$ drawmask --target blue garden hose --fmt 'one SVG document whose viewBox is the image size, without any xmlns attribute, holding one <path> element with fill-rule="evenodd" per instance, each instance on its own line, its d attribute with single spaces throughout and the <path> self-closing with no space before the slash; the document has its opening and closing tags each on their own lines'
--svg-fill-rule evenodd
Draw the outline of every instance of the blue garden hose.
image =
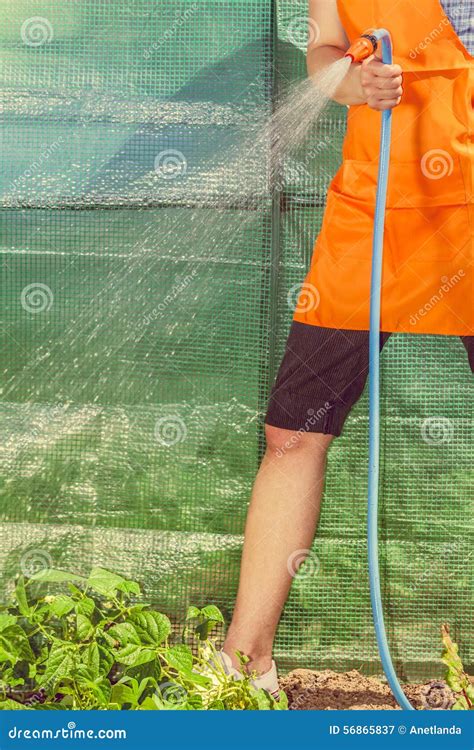
<svg viewBox="0 0 474 750">
<path fill-rule="evenodd" d="M 392 109 L 383 111 L 377 195 L 374 226 L 370 317 L 369 367 L 369 477 L 368 500 L 368 554 L 371 602 L 378 647 L 384 671 L 391 689 L 401 708 L 405 710 L 415 710 L 404 694 L 396 674 L 391 657 L 385 628 L 380 583 L 378 539 L 378 520 L 380 457 L 380 347 L 382 278 L 385 220 L 391 145 Z M 390 33 L 383 28 L 372 32 L 373 36 L 382 43 L 382 61 L 392 65 L 393 59 L 392 43 Z"/>
</svg>

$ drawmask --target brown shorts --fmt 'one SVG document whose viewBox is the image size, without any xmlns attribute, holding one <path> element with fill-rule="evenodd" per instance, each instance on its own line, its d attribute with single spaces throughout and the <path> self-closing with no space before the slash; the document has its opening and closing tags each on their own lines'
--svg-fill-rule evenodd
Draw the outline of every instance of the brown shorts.
<svg viewBox="0 0 474 750">
<path fill-rule="evenodd" d="M 272 391 L 265 421 L 268 425 L 290 430 L 320 433 L 339 436 L 349 412 L 361 396 L 367 380 L 369 364 L 369 333 L 364 331 L 353 331 L 323 328 L 293 321 L 287 344 L 285 355 Z M 474 336 L 461 337 L 467 350 L 471 369 L 474 373 Z M 380 335 L 381 350 L 390 336 L 389 332 Z"/>
</svg>

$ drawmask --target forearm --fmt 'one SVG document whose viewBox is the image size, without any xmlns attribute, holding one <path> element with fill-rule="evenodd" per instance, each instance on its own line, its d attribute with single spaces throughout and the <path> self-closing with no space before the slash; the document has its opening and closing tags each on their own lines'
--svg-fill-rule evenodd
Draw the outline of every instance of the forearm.
<svg viewBox="0 0 474 750">
<path fill-rule="evenodd" d="M 353 63 L 348 73 L 338 88 L 333 96 L 334 101 L 344 105 L 359 105 L 367 103 L 367 99 L 364 93 L 361 81 L 361 65 L 357 63 Z M 319 72 L 331 64 L 344 57 L 345 52 L 338 47 L 327 45 L 312 48 L 308 51 L 307 60 L 307 68 L 309 76 L 317 78 Z"/>
</svg>

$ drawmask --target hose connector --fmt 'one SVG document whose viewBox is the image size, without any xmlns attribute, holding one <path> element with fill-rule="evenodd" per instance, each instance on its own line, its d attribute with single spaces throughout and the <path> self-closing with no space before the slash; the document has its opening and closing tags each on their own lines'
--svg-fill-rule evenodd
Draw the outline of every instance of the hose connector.
<svg viewBox="0 0 474 750">
<path fill-rule="evenodd" d="M 345 55 L 353 60 L 352 61 L 357 63 L 361 62 L 374 54 L 377 49 L 379 40 L 376 35 L 370 32 L 367 32 L 359 37 L 350 47 Z"/>
</svg>

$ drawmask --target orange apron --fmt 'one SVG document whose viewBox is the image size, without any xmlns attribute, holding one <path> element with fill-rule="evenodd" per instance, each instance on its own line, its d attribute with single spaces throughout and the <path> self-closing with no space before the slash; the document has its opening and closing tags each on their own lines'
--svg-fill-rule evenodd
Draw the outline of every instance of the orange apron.
<svg viewBox="0 0 474 750">
<path fill-rule="evenodd" d="M 396 61 L 404 69 L 404 93 L 402 102 L 393 112 L 393 141 L 387 206 L 382 299 L 382 331 L 456 335 L 472 335 L 474 331 L 473 275 L 474 239 L 473 177 L 474 171 L 474 59 L 465 49 L 438 0 L 338 0 L 341 21 L 351 42 L 368 29 L 384 27 L 392 33 Z M 350 108 L 342 165 L 330 187 L 323 225 L 294 316 L 296 321 L 330 328 L 368 330 L 372 243 L 380 138 L 381 114 L 364 105 Z"/>
</svg>

